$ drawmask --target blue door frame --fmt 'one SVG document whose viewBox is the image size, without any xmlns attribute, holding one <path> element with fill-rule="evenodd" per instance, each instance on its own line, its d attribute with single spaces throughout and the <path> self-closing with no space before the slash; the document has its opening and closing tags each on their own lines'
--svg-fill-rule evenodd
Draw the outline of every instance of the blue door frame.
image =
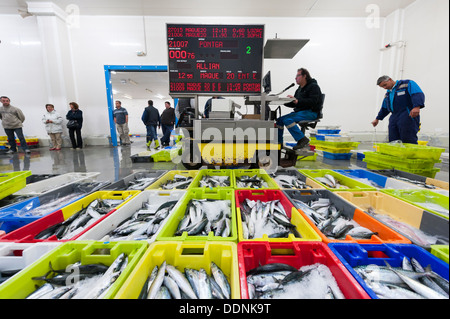
<svg viewBox="0 0 450 319">
<path fill-rule="evenodd" d="M 125 72 L 123 71 L 134 72 L 168 72 L 168 66 L 135 66 L 113 65 L 105 65 L 104 68 L 106 88 L 107 99 L 108 105 L 108 112 L 110 127 L 110 134 L 111 138 L 110 143 L 112 146 L 117 147 L 117 134 L 113 117 L 114 105 L 112 88 L 111 79 L 111 71 L 118 71 Z"/>
</svg>

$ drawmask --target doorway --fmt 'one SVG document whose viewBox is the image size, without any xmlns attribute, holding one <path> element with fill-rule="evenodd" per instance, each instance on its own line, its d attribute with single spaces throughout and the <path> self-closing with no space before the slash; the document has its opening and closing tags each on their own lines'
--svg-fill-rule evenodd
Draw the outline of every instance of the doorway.
<svg viewBox="0 0 450 319">
<path fill-rule="evenodd" d="M 104 66 L 109 121 L 110 127 L 110 145 L 118 147 L 117 133 L 113 117 L 113 112 L 115 108 L 115 101 L 119 99 L 122 103 L 122 107 L 126 108 L 129 115 L 129 124 L 130 134 L 145 135 L 146 130 L 144 125 L 141 120 L 141 116 L 148 100 L 154 100 L 154 105 L 161 113 L 164 109 L 164 102 L 169 100 L 175 108 L 175 103 L 169 95 L 169 79 L 167 66 L 133 66 L 111 65 Z"/>
</svg>

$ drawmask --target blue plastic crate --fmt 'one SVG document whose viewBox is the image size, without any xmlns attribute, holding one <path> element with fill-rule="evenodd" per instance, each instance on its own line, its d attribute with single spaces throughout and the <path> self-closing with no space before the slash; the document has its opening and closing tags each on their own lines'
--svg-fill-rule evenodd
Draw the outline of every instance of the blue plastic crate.
<svg viewBox="0 0 450 319">
<path fill-rule="evenodd" d="M 386 183 L 388 179 L 387 177 L 362 169 L 351 169 L 347 170 L 333 170 L 336 172 L 349 177 L 354 178 L 367 179 L 382 188 L 386 187 Z"/>
<path fill-rule="evenodd" d="M 332 130 L 320 129 L 316 131 L 318 132 L 316 133 L 321 134 L 340 134 L 341 130 Z"/>
<path fill-rule="evenodd" d="M 323 151 L 323 154 L 324 158 L 335 160 L 350 160 L 352 155 L 352 153 L 332 153 Z"/>
<path fill-rule="evenodd" d="M 425 267 L 429 265 L 433 271 L 449 281 L 449 265 L 424 249 L 415 245 L 375 244 L 352 244 L 330 243 L 329 247 L 365 290 L 373 299 L 378 299 L 373 290 L 369 288 L 365 282 L 356 272 L 352 267 L 362 266 L 371 264 L 381 266 L 386 266 L 385 260 L 393 267 L 401 267 L 404 256 L 409 259 L 414 258 Z"/>
</svg>

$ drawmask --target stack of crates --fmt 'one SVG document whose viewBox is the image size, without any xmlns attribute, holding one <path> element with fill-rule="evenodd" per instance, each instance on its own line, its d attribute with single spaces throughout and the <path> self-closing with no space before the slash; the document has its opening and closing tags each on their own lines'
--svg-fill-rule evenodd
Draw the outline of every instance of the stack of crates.
<svg viewBox="0 0 450 319">
<path fill-rule="evenodd" d="M 318 130 L 314 140 L 310 142 L 313 144 L 317 150 L 322 151 L 324 158 L 336 160 L 349 160 L 352 155 L 351 151 L 358 148 L 360 142 L 352 142 L 350 137 L 339 134 L 341 130 Z"/>
<path fill-rule="evenodd" d="M 28 147 L 31 148 L 35 148 L 39 146 L 39 140 L 37 137 L 31 136 L 33 137 L 25 137 L 26 142 Z M 0 150 L 5 149 L 9 149 L 9 144 L 7 138 L 7 136 L 0 136 Z M 20 146 L 20 142 L 19 139 L 16 139 L 16 142 L 17 146 Z"/>
<path fill-rule="evenodd" d="M 377 152 L 366 152 L 364 160 L 367 164 L 368 169 L 382 170 L 385 169 L 395 169 L 418 175 L 434 178 L 436 174 L 441 169 L 433 167 L 436 163 L 440 163 L 440 156 L 446 149 L 421 145 L 397 143 L 380 143 L 375 145 L 377 146 Z"/>
</svg>

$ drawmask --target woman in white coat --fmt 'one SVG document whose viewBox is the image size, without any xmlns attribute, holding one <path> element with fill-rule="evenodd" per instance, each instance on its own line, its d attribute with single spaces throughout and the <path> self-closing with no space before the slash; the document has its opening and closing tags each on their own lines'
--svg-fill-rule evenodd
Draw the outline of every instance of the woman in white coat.
<svg viewBox="0 0 450 319">
<path fill-rule="evenodd" d="M 46 104 L 47 113 L 45 113 L 41 121 L 45 124 L 46 130 L 51 139 L 52 145 L 51 151 L 54 150 L 61 150 L 62 142 L 62 133 L 63 129 L 62 125 L 63 119 L 61 115 L 54 110 L 54 106 L 51 104 Z"/>
</svg>

